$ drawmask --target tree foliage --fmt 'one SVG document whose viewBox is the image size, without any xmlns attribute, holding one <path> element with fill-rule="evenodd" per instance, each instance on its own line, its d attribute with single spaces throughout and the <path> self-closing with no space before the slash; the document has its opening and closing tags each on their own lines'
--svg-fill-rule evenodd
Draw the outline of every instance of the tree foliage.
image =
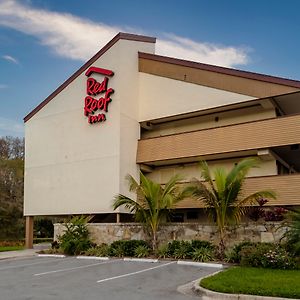
<svg viewBox="0 0 300 300">
<path fill-rule="evenodd" d="M 275 193 L 272 191 L 259 191 L 249 195 L 244 195 L 243 187 L 247 175 L 250 169 L 258 166 L 258 161 L 252 157 L 241 161 L 228 172 L 224 168 L 220 167 L 211 172 L 208 165 L 205 161 L 200 162 L 201 173 L 202 181 L 195 179 L 193 183 L 187 188 L 193 195 L 194 197 L 203 202 L 213 220 L 217 226 L 219 234 L 219 247 L 221 259 L 223 258 L 225 249 L 226 229 L 231 224 L 240 222 L 241 218 L 246 212 L 247 208 L 257 200 L 261 198 L 275 198 Z"/>
<path fill-rule="evenodd" d="M 137 194 L 137 200 L 132 199 L 124 195 L 120 194 L 116 196 L 113 205 L 114 210 L 121 206 L 123 206 L 131 212 L 135 214 L 136 221 L 143 223 L 151 235 L 153 251 L 157 248 L 157 232 L 162 222 L 165 221 L 167 216 L 174 205 L 186 197 L 185 192 L 181 192 L 177 184 L 182 178 L 177 175 L 173 176 L 164 186 L 151 180 L 140 173 L 140 184 L 130 175 L 126 176 L 129 186 L 129 191 Z"/>
<path fill-rule="evenodd" d="M 18 239 L 23 237 L 24 233 L 23 206 L 24 172 L 24 138 L 2 137 L 0 140 L 0 239 Z"/>
</svg>

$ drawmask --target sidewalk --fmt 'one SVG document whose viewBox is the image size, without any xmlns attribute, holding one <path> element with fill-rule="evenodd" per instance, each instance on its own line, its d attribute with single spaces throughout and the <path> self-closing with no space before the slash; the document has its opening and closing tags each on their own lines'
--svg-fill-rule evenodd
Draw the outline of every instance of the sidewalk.
<svg viewBox="0 0 300 300">
<path fill-rule="evenodd" d="M 13 251 L 0 252 L 0 260 L 12 258 L 27 257 L 29 257 L 37 255 L 37 252 L 41 251 L 41 250 L 50 248 L 51 245 L 49 244 L 38 244 L 33 246 L 35 247 L 32 249 L 27 249 L 23 250 Z"/>
</svg>

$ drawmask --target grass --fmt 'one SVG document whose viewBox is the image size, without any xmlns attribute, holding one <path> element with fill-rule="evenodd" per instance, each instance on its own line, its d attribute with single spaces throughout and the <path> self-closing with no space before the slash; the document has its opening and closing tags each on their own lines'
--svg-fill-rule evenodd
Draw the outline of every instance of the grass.
<svg viewBox="0 0 300 300">
<path fill-rule="evenodd" d="M 300 270 L 280 270 L 256 268 L 237 267 L 233 267 L 208 278 L 204 278 L 200 283 L 201 286 L 210 290 L 224 293 L 245 294 L 278 297 L 282 297 L 300 299 Z"/>
<path fill-rule="evenodd" d="M 24 246 L 0 246 L 0 252 L 11 251 L 23 250 L 24 248 Z"/>
</svg>

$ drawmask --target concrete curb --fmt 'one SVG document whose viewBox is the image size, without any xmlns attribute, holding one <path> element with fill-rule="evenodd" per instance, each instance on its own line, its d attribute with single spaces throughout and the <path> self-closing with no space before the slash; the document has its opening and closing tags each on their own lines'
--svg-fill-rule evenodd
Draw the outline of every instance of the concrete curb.
<svg viewBox="0 0 300 300">
<path fill-rule="evenodd" d="M 179 260 L 178 259 L 177 264 L 182 265 L 187 265 L 201 267 L 206 267 L 222 269 L 225 267 L 222 264 L 214 263 L 195 262 L 191 261 L 185 261 Z"/>
<path fill-rule="evenodd" d="M 91 256 L 76 256 L 77 259 L 81 259 L 92 260 L 108 260 L 111 258 L 107 257 L 103 257 Z"/>
<path fill-rule="evenodd" d="M 125 258 L 122 260 L 126 261 L 139 262 L 154 263 L 159 262 L 159 260 L 158 259 L 154 259 L 138 258 Z"/>
<path fill-rule="evenodd" d="M 192 289 L 195 294 L 203 298 L 200 299 L 207 300 L 296 300 L 298 299 L 286 298 L 277 297 L 259 296 L 255 295 L 235 294 L 230 294 L 217 292 L 206 289 L 200 286 L 199 284 L 202 279 L 216 275 L 218 273 L 222 271 L 220 270 L 216 272 L 207 276 L 201 278 L 193 282 L 193 284 Z"/>
<path fill-rule="evenodd" d="M 67 255 L 52 254 L 38 254 L 38 257 L 50 257 L 61 258 L 65 258 L 66 256 Z"/>
</svg>

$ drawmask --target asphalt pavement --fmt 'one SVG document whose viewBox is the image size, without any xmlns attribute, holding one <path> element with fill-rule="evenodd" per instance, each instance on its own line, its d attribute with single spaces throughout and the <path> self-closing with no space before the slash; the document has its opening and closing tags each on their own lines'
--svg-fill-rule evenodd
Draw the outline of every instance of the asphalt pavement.
<svg viewBox="0 0 300 300">
<path fill-rule="evenodd" d="M 200 299 L 197 295 L 183 294 L 178 291 L 178 287 L 189 283 L 199 278 L 215 272 L 216 268 L 210 268 L 198 266 L 193 266 L 179 265 L 173 261 L 163 261 L 154 263 L 144 262 L 134 262 L 112 259 L 105 261 L 78 259 L 74 257 L 59 258 L 47 257 L 36 257 L 19 258 L 0 260 L 0 300 L 69 300 L 97 300 L 101 299 L 114 300 L 135 300 L 170 299 L 174 300 L 187 299 Z M 185 292 L 184 287 L 179 290 Z"/>
</svg>

